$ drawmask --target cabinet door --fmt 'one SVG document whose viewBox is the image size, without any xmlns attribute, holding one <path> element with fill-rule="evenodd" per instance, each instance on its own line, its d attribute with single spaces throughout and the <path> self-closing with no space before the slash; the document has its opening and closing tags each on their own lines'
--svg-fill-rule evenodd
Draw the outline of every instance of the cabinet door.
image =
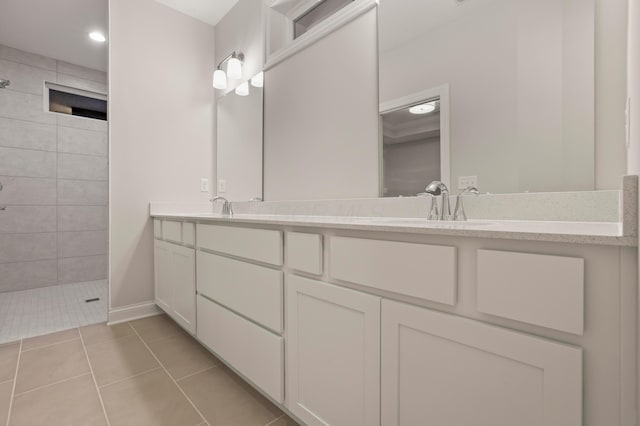
<svg viewBox="0 0 640 426">
<path fill-rule="evenodd" d="M 380 299 L 363 293 L 295 276 L 288 275 L 286 280 L 287 290 L 286 391 L 288 408 L 304 422 L 311 425 L 371 426 L 380 424 L 379 404 L 380 398 Z"/>
<path fill-rule="evenodd" d="M 578 348 L 471 320 L 386 300 L 382 304 L 382 423 L 386 426 L 402 425 L 431 426 L 514 426 L 578 426 L 582 424 L 582 350 Z"/>
<path fill-rule="evenodd" d="M 155 302 L 160 308 L 169 313 L 171 311 L 170 302 L 172 290 L 171 287 L 171 267 L 172 257 L 170 244 L 159 240 L 155 240 L 154 249 L 154 280 Z"/>
<path fill-rule="evenodd" d="M 189 332 L 194 335 L 196 331 L 196 292 L 195 269 L 195 250 L 177 245 L 172 245 L 171 275 L 171 309 L 173 313 L 173 318 Z"/>
</svg>

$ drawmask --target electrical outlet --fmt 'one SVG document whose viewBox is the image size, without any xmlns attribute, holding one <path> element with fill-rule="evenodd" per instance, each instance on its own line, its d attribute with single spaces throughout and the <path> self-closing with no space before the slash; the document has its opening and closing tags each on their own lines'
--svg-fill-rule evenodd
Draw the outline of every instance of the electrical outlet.
<svg viewBox="0 0 640 426">
<path fill-rule="evenodd" d="M 463 190 L 470 186 L 471 186 L 477 187 L 477 176 L 460 176 L 458 180 L 458 189 Z"/>
<path fill-rule="evenodd" d="M 200 191 L 203 192 L 208 192 L 209 190 L 209 182 L 208 178 L 201 178 L 200 187 Z"/>
<path fill-rule="evenodd" d="M 226 188 L 226 180 L 223 179 L 219 179 L 218 182 L 218 193 L 226 193 L 227 189 Z"/>
</svg>

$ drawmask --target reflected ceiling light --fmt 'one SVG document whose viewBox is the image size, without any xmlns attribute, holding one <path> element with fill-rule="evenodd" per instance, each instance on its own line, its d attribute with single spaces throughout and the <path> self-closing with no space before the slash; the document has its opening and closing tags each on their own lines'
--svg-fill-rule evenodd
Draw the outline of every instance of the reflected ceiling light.
<svg viewBox="0 0 640 426">
<path fill-rule="evenodd" d="M 420 104 L 409 108 L 409 112 L 412 114 L 426 114 L 434 111 L 436 108 L 435 102 L 428 102 L 426 103 Z"/>
<path fill-rule="evenodd" d="M 251 78 L 251 85 L 255 87 L 262 88 L 264 85 L 264 75 L 262 71 Z"/>
<path fill-rule="evenodd" d="M 106 38 L 104 34 L 100 32 L 96 31 L 89 33 L 89 37 L 93 40 L 97 42 L 101 42 L 102 43 L 106 41 Z"/>
<path fill-rule="evenodd" d="M 240 96 L 248 96 L 249 94 L 249 85 L 247 81 L 246 81 L 241 84 L 235 89 L 235 93 Z"/>
<path fill-rule="evenodd" d="M 213 77 L 213 86 L 214 88 L 223 90 L 227 88 L 227 78 L 232 79 L 240 79 L 242 76 L 242 62 L 244 58 L 244 54 L 234 51 L 220 62 L 216 68 Z M 227 65 L 226 74 L 223 68 L 225 62 Z"/>
<path fill-rule="evenodd" d="M 227 77 L 224 71 L 220 69 L 216 69 L 214 72 L 213 77 L 213 87 L 217 89 L 223 90 L 227 88 Z"/>
</svg>

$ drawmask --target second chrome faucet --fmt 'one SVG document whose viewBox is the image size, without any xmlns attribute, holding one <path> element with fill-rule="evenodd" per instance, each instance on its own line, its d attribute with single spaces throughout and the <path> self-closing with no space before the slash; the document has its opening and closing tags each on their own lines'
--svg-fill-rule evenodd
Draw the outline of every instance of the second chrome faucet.
<svg viewBox="0 0 640 426">
<path fill-rule="evenodd" d="M 210 200 L 213 204 L 217 201 L 221 201 L 225 202 L 223 204 L 221 213 L 223 217 L 232 217 L 233 215 L 233 209 L 232 202 L 228 201 L 227 199 L 223 197 L 217 196 Z"/>
<path fill-rule="evenodd" d="M 431 195 L 431 205 L 428 217 L 429 220 L 452 221 L 466 221 L 467 219 L 463 204 L 463 196 L 469 194 L 478 195 L 479 191 L 476 187 L 470 186 L 464 189 L 456 198 L 455 208 L 452 214 L 451 209 L 449 191 L 446 185 L 440 181 L 432 181 L 426 188 L 424 194 L 417 194 L 422 196 L 427 194 Z M 437 196 L 441 196 L 441 209 L 438 208 Z"/>
</svg>

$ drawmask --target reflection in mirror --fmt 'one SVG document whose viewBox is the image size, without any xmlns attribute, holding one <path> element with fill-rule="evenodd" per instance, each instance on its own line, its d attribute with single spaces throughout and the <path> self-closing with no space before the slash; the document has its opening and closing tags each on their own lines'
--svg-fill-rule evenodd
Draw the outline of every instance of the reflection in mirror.
<svg viewBox="0 0 640 426">
<path fill-rule="evenodd" d="M 263 163 L 262 159 L 263 151 L 263 88 L 247 84 L 248 95 L 239 95 L 232 91 L 217 100 L 217 194 L 233 201 L 247 201 L 254 198 L 263 198 Z"/>
<path fill-rule="evenodd" d="M 424 191 L 427 184 L 432 181 L 441 180 L 441 159 L 440 144 L 441 140 L 440 123 L 440 98 L 435 98 L 416 104 L 381 113 L 383 140 L 383 196 L 387 197 L 408 196 L 413 196 Z"/>
<path fill-rule="evenodd" d="M 381 103 L 413 94 L 423 89 L 448 84 L 450 89 L 450 104 L 451 188 L 460 187 L 460 177 L 475 177 L 482 191 L 495 193 L 537 191 L 592 190 L 595 184 L 595 81 L 594 74 L 595 52 L 595 0 L 381 0 L 379 7 L 379 66 Z M 395 173 L 385 157 L 387 194 L 406 193 L 388 182 Z M 401 178 L 406 181 L 415 171 L 408 163 Z"/>
</svg>

